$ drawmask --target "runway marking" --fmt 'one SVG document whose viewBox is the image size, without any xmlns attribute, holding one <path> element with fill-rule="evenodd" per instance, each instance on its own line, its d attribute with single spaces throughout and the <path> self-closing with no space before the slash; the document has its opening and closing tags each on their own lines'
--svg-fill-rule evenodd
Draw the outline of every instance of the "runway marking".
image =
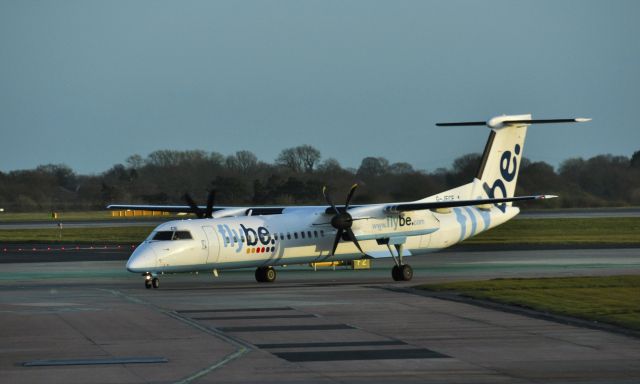
<svg viewBox="0 0 640 384">
<path fill-rule="evenodd" d="M 277 349 L 300 348 L 315 348 L 338 347 L 374 346 L 410 345 L 402 341 L 396 340 L 384 340 L 380 341 L 362 341 L 340 342 L 319 342 L 297 343 L 286 343 L 264 344 L 255 344 L 255 346 L 261 349 Z"/>
<path fill-rule="evenodd" d="M 204 317 L 193 317 L 194 320 L 246 320 L 269 319 L 283 319 L 306 318 L 317 318 L 317 316 L 312 314 L 301 314 L 297 315 L 275 315 L 253 316 L 234 316 L 226 317 L 222 316 Z"/>
<path fill-rule="evenodd" d="M 302 331 L 325 330 L 346 330 L 357 329 L 353 327 L 345 324 L 322 324 L 318 325 L 294 325 L 272 326 L 248 326 L 226 327 L 217 328 L 221 331 L 226 332 L 262 332 L 285 331 Z"/>
<path fill-rule="evenodd" d="M 48 366 L 59 366 L 82 365 L 97 365 L 120 364 L 144 364 L 167 363 L 168 359 L 161 357 L 130 357 L 126 358 L 117 358 L 95 359 L 75 359 L 53 360 L 36 360 L 23 363 L 23 366 L 29 367 Z"/>
<path fill-rule="evenodd" d="M 183 314 L 189 313 L 193 313 L 216 312 L 245 312 L 268 311 L 282 311 L 295 310 L 290 307 L 273 307 L 271 308 L 238 308 L 216 309 L 203 309 L 183 310 L 179 310 L 175 312 Z"/>
<path fill-rule="evenodd" d="M 274 352 L 272 354 L 291 362 L 337 361 L 358 360 L 416 359 L 443 358 L 448 358 L 448 356 L 426 349 L 381 349 L 377 350 L 336 350 L 314 351 Z"/>
</svg>

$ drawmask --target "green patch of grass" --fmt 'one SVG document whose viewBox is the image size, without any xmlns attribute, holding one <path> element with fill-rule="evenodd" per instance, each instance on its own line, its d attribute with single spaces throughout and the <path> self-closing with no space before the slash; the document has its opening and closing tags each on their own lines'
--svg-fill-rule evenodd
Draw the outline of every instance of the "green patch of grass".
<svg viewBox="0 0 640 384">
<path fill-rule="evenodd" d="M 466 240 L 464 244 L 490 245 L 495 244 L 634 244 L 640 244 L 640 218 L 583 218 L 581 219 L 551 219 L 513 220 L 470 239 Z M 143 227 L 127 226 L 114 228 L 64 228 L 62 241 L 89 242 L 135 242 L 142 241 L 151 231 L 152 227 Z M 20 242 L 59 241 L 59 231 L 55 228 L 49 229 L 30 229 L 0 230 L 0 241 Z M 94 219 L 89 216 L 84 217 L 76 216 L 75 219 Z M 106 215 L 109 212 L 100 212 Z M 88 215 L 93 214 L 84 212 Z"/>
<path fill-rule="evenodd" d="M 60 232 L 57 228 L 37 229 L 12 229 L 0 231 L 0 242 L 60 242 L 64 243 L 73 242 L 81 243 L 86 242 L 97 243 L 140 243 L 150 234 L 154 227 L 152 226 L 121 226 L 117 227 L 93 228 L 66 228 L 62 230 L 62 235 L 60 238 Z"/>
<path fill-rule="evenodd" d="M 4 212 L 0 213 L 0 221 L 4 222 L 27 221 L 48 221 L 55 222 L 60 221 L 91 220 L 133 219 L 147 219 L 156 218 L 160 219 L 165 218 L 169 219 L 176 216 L 175 215 L 155 216 L 145 215 L 147 216 L 112 216 L 112 211 L 103 210 L 98 211 L 58 211 L 58 219 L 52 219 L 52 212 L 34 212 L 22 213 Z"/>
<path fill-rule="evenodd" d="M 4 222 L 19 221 L 44 221 L 48 220 L 55 221 L 52 217 L 52 212 L 44 212 L 12 213 L 5 212 L 0 214 L 0 220 Z M 112 217 L 110 211 L 84 211 L 80 212 L 59 212 L 59 220 L 98 220 L 111 219 Z"/>
<path fill-rule="evenodd" d="M 640 330 L 640 276 L 608 276 L 602 277 L 543 278 L 535 279 L 498 279 L 486 281 L 449 283 L 424 285 L 417 288 L 435 291 L 454 291 L 473 298 L 482 299 L 531 308 L 540 311 L 570 316 L 599 322 L 612 324 L 635 330 Z"/>
<path fill-rule="evenodd" d="M 614 244 L 627 243 L 640 244 L 640 218 L 629 217 L 631 218 L 545 219 L 513 220 L 465 241 L 465 244 L 583 244 Z"/>
</svg>

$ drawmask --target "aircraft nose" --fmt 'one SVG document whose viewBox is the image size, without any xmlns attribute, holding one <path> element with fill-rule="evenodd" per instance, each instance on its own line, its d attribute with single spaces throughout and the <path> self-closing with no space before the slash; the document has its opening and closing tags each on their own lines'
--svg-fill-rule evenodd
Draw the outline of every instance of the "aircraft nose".
<svg viewBox="0 0 640 384">
<path fill-rule="evenodd" d="M 126 267 L 128 271 L 137 273 L 142 272 L 149 272 L 156 268 L 157 258 L 154 250 L 142 243 L 133 253 L 130 257 L 127 263 Z"/>
</svg>

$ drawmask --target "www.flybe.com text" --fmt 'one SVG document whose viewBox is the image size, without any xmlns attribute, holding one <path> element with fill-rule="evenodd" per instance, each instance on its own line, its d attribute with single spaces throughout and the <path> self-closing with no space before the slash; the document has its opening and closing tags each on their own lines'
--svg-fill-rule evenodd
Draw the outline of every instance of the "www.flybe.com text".
<svg viewBox="0 0 640 384">
<path fill-rule="evenodd" d="M 395 216 L 393 217 L 388 217 L 384 222 L 372 224 L 372 228 L 375 230 L 380 230 L 389 229 L 396 230 L 401 227 L 418 226 L 424 224 L 424 219 L 413 219 L 409 216 Z"/>
</svg>

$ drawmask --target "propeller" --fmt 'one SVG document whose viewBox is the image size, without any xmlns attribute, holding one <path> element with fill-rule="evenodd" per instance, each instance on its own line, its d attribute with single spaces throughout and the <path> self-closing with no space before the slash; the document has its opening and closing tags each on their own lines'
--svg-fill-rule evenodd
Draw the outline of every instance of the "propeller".
<svg viewBox="0 0 640 384">
<path fill-rule="evenodd" d="M 211 190 L 208 194 L 206 209 L 202 210 L 187 192 L 183 196 L 184 199 L 191 208 L 191 212 L 201 219 L 204 218 L 212 218 L 213 213 L 213 209 L 215 198 L 215 190 Z"/>
<path fill-rule="evenodd" d="M 362 254 L 364 253 L 355 236 L 351 228 L 354 220 L 348 211 L 350 202 L 358 186 L 356 183 L 351 188 L 347 196 L 343 211 L 341 212 L 334 204 L 329 194 L 327 186 L 323 187 L 323 194 L 327 202 L 335 213 L 331 220 L 330 224 L 337 229 L 336 235 L 330 255 L 334 255 L 341 238 L 346 234 L 346 237 L 355 244 Z"/>
</svg>

